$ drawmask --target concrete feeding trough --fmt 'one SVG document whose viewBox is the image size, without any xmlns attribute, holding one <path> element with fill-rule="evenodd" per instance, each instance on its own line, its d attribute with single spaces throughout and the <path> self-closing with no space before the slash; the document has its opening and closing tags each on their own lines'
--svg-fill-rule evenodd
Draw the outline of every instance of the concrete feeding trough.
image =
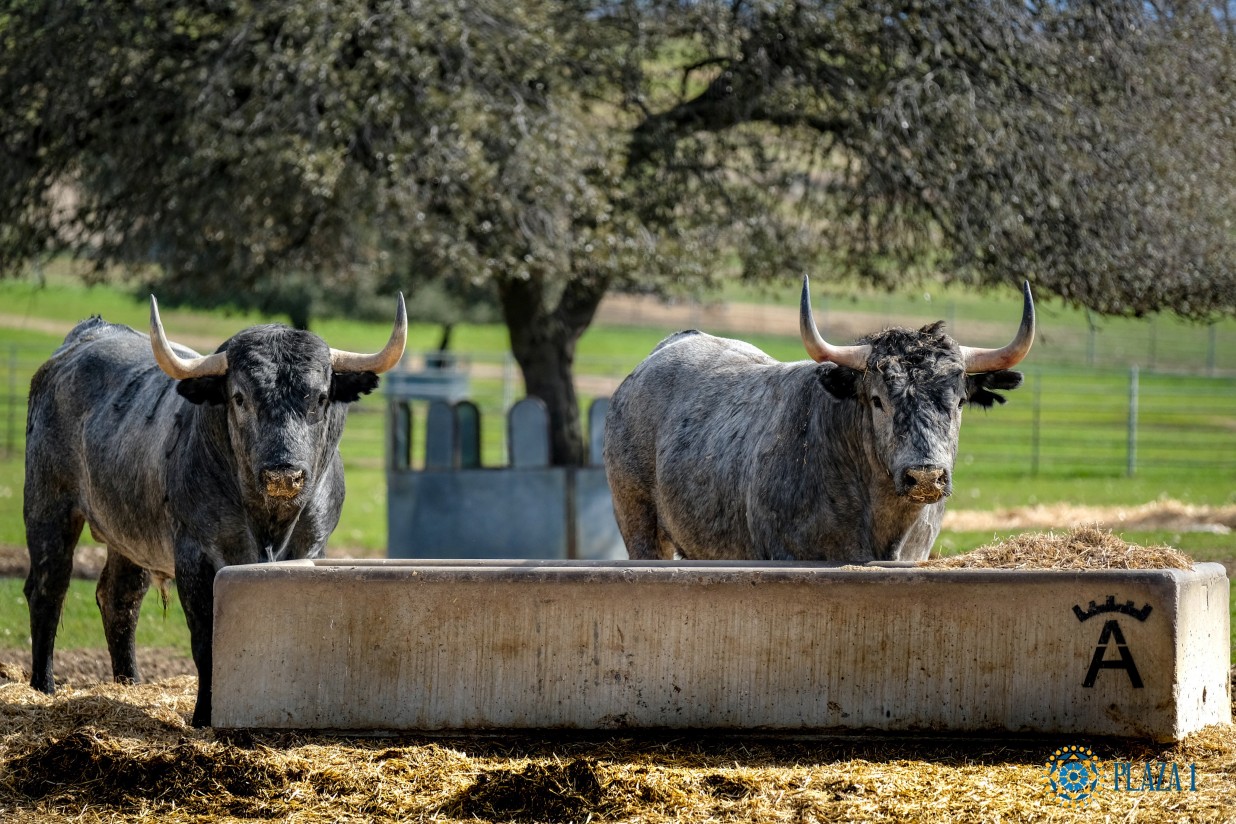
<svg viewBox="0 0 1236 824">
<path fill-rule="evenodd" d="M 858 730 L 1111 735 L 1168 741 L 1231 718 L 1228 582 L 1222 565 L 1202 563 L 1189 570 L 951 570 L 738 562 L 439 561 L 318 561 L 227 567 L 216 578 L 213 724 L 225 728 L 281 728 L 365 732 L 542 729 L 715 729 L 823 732 Z"/>
</svg>

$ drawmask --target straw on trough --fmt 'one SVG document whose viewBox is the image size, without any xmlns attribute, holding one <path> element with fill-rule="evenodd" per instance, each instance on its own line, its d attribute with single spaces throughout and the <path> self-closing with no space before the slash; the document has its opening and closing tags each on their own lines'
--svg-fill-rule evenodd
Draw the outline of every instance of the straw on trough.
<svg viewBox="0 0 1236 824">
<path fill-rule="evenodd" d="M 1166 546 L 1145 547 L 1127 542 L 1109 530 L 1091 526 L 1083 526 L 1064 533 L 1046 533 L 1030 532 L 997 541 L 960 555 L 921 561 L 920 566 L 935 568 L 1046 569 L 1191 569 L 1194 561 L 1182 551 Z"/>
</svg>

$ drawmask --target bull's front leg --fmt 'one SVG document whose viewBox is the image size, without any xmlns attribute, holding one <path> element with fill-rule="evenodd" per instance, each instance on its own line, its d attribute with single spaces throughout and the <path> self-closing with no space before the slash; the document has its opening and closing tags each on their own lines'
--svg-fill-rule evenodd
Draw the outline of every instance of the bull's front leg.
<svg viewBox="0 0 1236 824">
<path fill-rule="evenodd" d="M 192 655 L 198 672 L 199 686 L 192 722 L 195 727 L 210 726 L 211 710 L 213 619 L 213 585 L 216 569 L 198 545 L 177 544 L 175 561 L 178 588 L 190 635 Z"/>
</svg>

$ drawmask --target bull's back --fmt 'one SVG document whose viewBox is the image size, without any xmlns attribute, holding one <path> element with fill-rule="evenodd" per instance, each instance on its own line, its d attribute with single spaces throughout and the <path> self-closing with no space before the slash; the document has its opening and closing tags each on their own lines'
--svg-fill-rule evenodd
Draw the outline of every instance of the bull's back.
<svg viewBox="0 0 1236 824">
<path fill-rule="evenodd" d="M 155 365 L 147 337 L 130 329 L 94 319 L 79 324 L 32 380 L 29 403 L 26 476 L 27 496 L 69 496 L 96 536 L 146 568 L 172 575 L 170 528 L 163 499 L 166 482 L 166 451 L 181 401 L 172 381 Z"/>
</svg>

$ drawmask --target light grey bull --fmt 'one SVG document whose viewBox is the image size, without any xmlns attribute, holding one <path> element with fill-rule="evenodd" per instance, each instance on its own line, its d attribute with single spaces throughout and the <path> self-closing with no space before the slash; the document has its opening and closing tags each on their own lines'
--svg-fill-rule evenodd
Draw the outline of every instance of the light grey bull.
<svg viewBox="0 0 1236 824">
<path fill-rule="evenodd" d="M 963 406 L 990 407 L 1005 400 L 995 391 L 1019 387 L 1022 374 L 1011 370 L 1030 351 L 1036 317 L 1029 285 L 1025 283 L 1022 322 L 1013 342 L 997 350 L 958 346 L 938 322 L 917 330 L 889 329 L 866 337 L 853 346 L 834 346 L 822 338 L 812 317 L 808 281 L 804 276 L 799 327 L 811 362 L 781 363 L 747 343 L 687 330 L 664 339 L 615 391 L 607 414 L 604 459 L 617 521 L 631 558 L 816 560 L 837 563 L 924 559 L 936 539 L 952 480 Z"/>
</svg>

